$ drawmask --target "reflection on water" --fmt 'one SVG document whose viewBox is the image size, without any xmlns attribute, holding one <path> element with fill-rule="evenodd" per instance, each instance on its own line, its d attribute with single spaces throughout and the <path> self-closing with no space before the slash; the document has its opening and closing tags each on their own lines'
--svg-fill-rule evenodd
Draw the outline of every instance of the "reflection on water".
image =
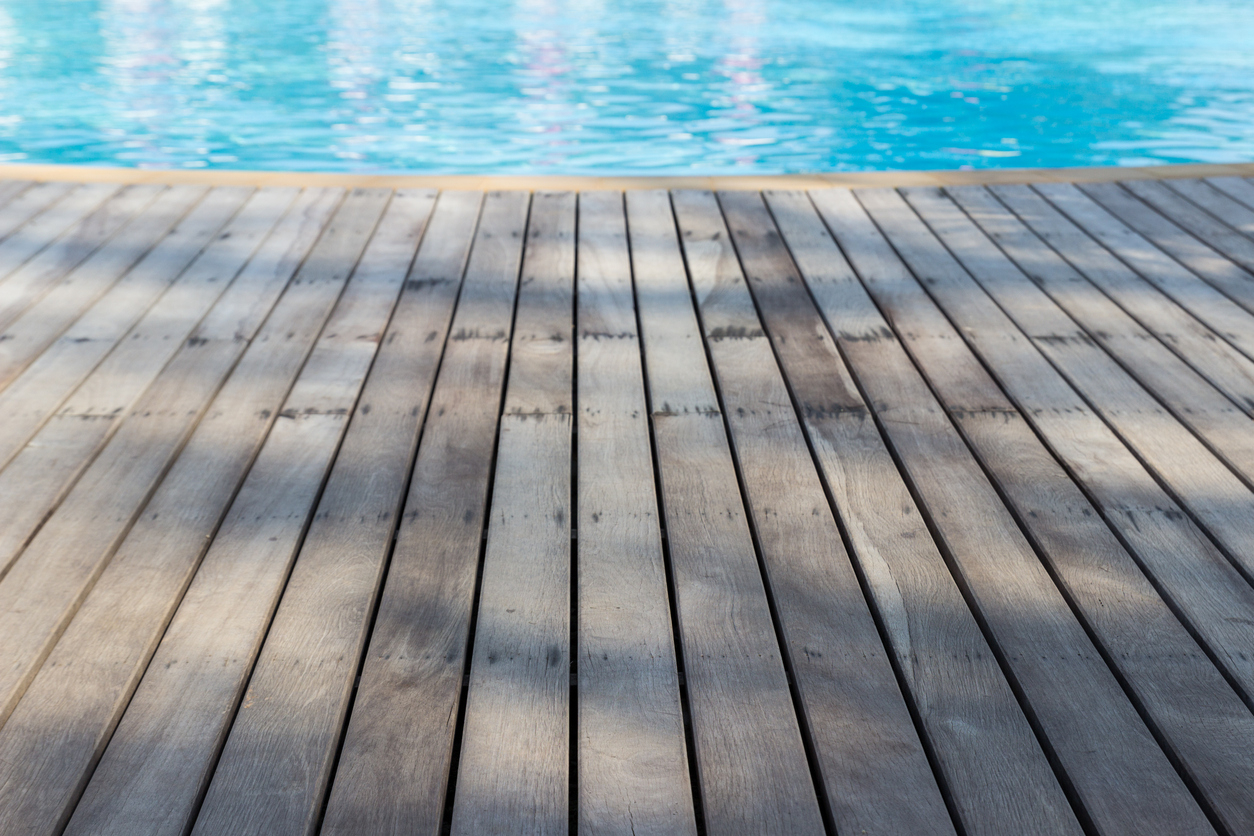
<svg viewBox="0 0 1254 836">
<path fill-rule="evenodd" d="M 1108 0 L 1103 4 L 1014 0 L 886 0 L 872 5 L 845 0 L 255 0 L 7 0 L 0 8 L 0 160 L 148 166 L 453 172 L 752 173 L 862 169 L 1081 165 L 1254 160 L 1254 5 L 1233 0 Z"/>
</svg>

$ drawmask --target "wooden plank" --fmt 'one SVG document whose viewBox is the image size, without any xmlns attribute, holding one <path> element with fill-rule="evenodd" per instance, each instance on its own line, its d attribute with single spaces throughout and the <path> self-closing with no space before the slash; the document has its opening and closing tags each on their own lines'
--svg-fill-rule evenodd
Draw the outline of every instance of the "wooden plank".
<svg viewBox="0 0 1254 836">
<path fill-rule="evenodd" d="M 1133 181 L 1121 185 L 1126 189 L 1204 243 L 1239 265 L 1247 271 L 1254 271 L 1254 241 L 1211 216 L 1161 182 L 1153 181 L 1138 182 Z"/>
<path fill-rule="evenodd" d="M 438 834 L 442 824 L 460 700 L 490 478 L 529 203 L 526 192 L 493 192 L 487 196 L 423 434 L 402 519 L 322 827 L 322 834 L 393 833 Z"/>
<path fill-rule="evenodd" d="M 1187 179 L 1189 180 L 1164 180 L 1163 184 L 1171 191 L 1183 197 L 1233 229 L 1248 236 L 1254 236 L 1254 209 L 1244 204 L 1225 193 L 1212 187 L 1204 180 Z"/>
<path fill-rule="evenodd" d="M 1073 267 L 1129 314 L 1144 331 L 1128 327 L 1129 321 L 1115 315 L 1100 298 L 1091 302 L 1087 292 L 1072 293 L 1074 283 L 1066 272 L 1050 267 L 1048 258 L 1040 259 L 1039 268 L 1027 269 L 1027 258 L 1019 265 L 1087 330 L 1089 335 L 1122 360 L 1149 388 L 1154 389 L 1152 374 L 1165 375 L 1173 363 L 1147 371 L 1141 368 L 1162 353 L 1153 343 L 1147 353 L 1140 350 L 1150 334 L 1245 411 L 1254 411 L 1254 361 L 1240 353 L 1168 296 L 1146 286 L 1146 282 L 1028 187 L 997 187 L 989 190 L 1028 228 L 1034 232 Z M 1007 229 L 1007 233 L 1021 240 L 1017 230 Z M 1244 314 L 1236 306 L 1226 303 L 1226 308 Z M 1037 246 L 1026 240 L 1024 247 L 1030 249 Z M 1254 317 L 1249 317 L 1249 325 L 1254 326 Z"/>
<path fill-rule="evenodd" d="M 618 192 L 582 192 L 579 201 L 577 348 L 578 638 L 577 804 L 579 833 L 600 836 L 696 835 L 696 828 L 660 528 L 629 253 L 623 195 Z"/>
<path fill-rule="evenodd" d="M 132 408 L 188 338 L 293 199 L 292 190 L 259 195 L 172 290 L 148 312 L 125 341 L 66 398 L 66 393 L 82 375 L 74 366 L 61 366 L 55 379 L 40 379 L 38 388 L 22 387 L 13 399 L 0 396 L 0 405 L 16 413 L 0 432 L 0 494 L 10 498 L 0 525 L 0 577 L 4 574 L 47 515 L 73 486 L 74 480 L 115 433 Z M 211 226 L 220 225 L 246 199 L 249 190 L 236 190 L 226 206 L 206 206 Z"/>
<path fill-rule="evenodd" d="M 194 833 L 312 833 L 318 823 L 374 607 L 439 362 L 444 346 L 483 196 L 477 192 L 445 192 L 441 194 L 379 350 L 262 649 L 196 821 Z"/>
<path fill-rule="evenodd" d="M 139 264 L 159 260 L 158 251 L 163 255 L 175 250 L 183 250 L 182 264 L 174 271 L 176 275 L 219 230 L 241 204 L 249 189 L 217 189 L 206 202 L 193 208 L 209 190 L 204 188 L 178 186 L 161 193 L 149 208 L 88 259 L 72 271 L 45 296 L 10 324 L 0 336 L 0 389 L 11 382 L 25 367 L 121 280 L 142 268 Z"/>
<path fill-rule="evenodd" d="M 46 247 L 123 188 L 120 184 L 43 184 L 20 197 L 6 207 L 0 217 L 0 232 L 5 238 L 0 243 L 0 288 L 4 287 L 5 281 L 26 261 Z M 22 235 L 13 235 L 20 228 Z M 0 302 L 8 297 L 0 296 Z M 0 312 L 7 310 L 0 306 Z"/>
<path fill-rule="evenodd" d="M 1212 807 L 1235 833 L 1247 830 L 1254 810 L 1247 800 L 1252 767 L 1247 756 L 1254 717 L 1167 606 L 1093 506 L 1034 433 L 1032 424 L 1019 412 L 904 266 L 886 257 L 868 283 L 885 316 L 894 328 L 970 446 L 995 480 L 1070 601 L 1155 726 Z M 800 195 L 784 197 L 768 196 L 789 242 L 807 274 L 822 274 L 830 256 L 830 242 Z M 1135 545 L 1150 552 L 1149 559 L 1177 565 L 1190 547 L 1189 539 L 1155 536 L 1159 523 L 1121 515 L 1115 522 Z M 1212 548 L 1209 558 L 1224 582 L 1249 602 L 1251 591 Z M 1070 457 L 1082 474 L 1103 470 L 1105 459 Z M 1089 476 L 1087 485 L 1103 500 L 1111 495 L 1111 482 Z M 1073 439 L 1082 436 L 1084 419 L 1059 409 L 1074 427 Z M 1123 457 L 1153 489 L 1155 485 L 1124 449 Z M 1194 593 L 1194 612 L 1211 610 L 1204 596 Z M 1211 612 L 1212 630 L 1228 620 Z M 1119 448 L 1117 440 L 1097 421 L 1098 428 Z M 1206 543 L 1196 532 L 1192 542 Z"/>
<path fill-rule="evenodd" d="M 110 443 L 100 453 L 0 585 L 0 651 L 7 664 L 0 672 L 5 717 L 98 577 L 245 348 L 248 339 L 237 339 L 240 310 L 210 316 L 139 402 Z M 274 330 L 274 318 L 256 340 L 290 342 L 298 358 L 303 358 L 340 291 L 390 194 L 387 190 L 355 190 L 341 207 L 296 279 L 308 321 L 286 321 L 287 331 Z M 308 344 L 298 340 L 312 328 Z M 278 351 L 277 360 L 292 359 Z M 245 320 L 254 313 L 245 306 Z M 252 384 L 265 385 L 264 376 Z"/>
<path fill-rule="evenodd" d="M 1206 178 L 1206 182 L 1227 196 L 1254 210 L 1254 184 L 1249 180 L 1238 177 L 1230 176 L 1228 177 L 1216 177 Z"/>
<path fill-rule="evenodd" d="M 353 252 L 343 253 L 334 231 L 287 293 L 283 293 L 313 247 L 343 193 L 339 189 L 317 189 L 302 196 L 196 332 L 202 344 L 231 344 L 242 358 L 178 458 L 31 685 L 31 689 L 0 732 L 0 751 L 25 765 L 20 779 L 0 784 L 0 820 L 5 829 L 30 828 L 30 832 L 58 831 L 64 825 L 182 596 L 313 343 L 352 263 Z M 54 725 L 60 732 L 54 740 L 46 732 Z"/>
<path fill-rule="evenodd" d="M 681 642 L 683 647 L 697 770 L 706 827 L 711 833 L 822 833 L 824 827 L 786 676 L 716 394 L 705 357 L 700 328 L 694 312 L 668 195 L 660 191 L 627 192 L 627 215 L 649 394 Z"/>
<path fill-rule="evenodd" d="M 572 344 L 576 203 L 575 193 L 537 192 L 533 198 L 513 333 L 509 377 L 500 429 L 463 732 L 451 827 L 452 834 L 520 834 L 565 832 L 569 817 L 569 756 L 570 632 Z"/>
<path fill-rule="evenodd" d="M 863 577 L 963 832 L 986 834 L 1012 832 L 1077 833 L 1080 826 L 1010 686 L 937 547 L 837 347 L 759 201 L 726 195 L 723 201 L 756 298 L 829 489 L 842 516 Z M 885 333 L 872 308 L 858 293 L 857 280 L 828 238 L 817 257 L 802 247 L 795 217 L 786 231 L 806 270 L 811 290 L 831 322 L 840 322 L 837 340 L 868 345 L 868 351 L 884 352 Z"/>
<path fill-rule="evenodd" d="M 185 834 L 200 803 L 321 490 L 405 280 L 436 196 L 433 191 L 399 191 L 391 200 L 312 352 L 161 640 L 66 829 L 68 834 Z"/>
<path fill-rule="evenodd" d="M 954 188 L 949 194 L 983 230 L 1020 271 L 998 274 L 1008 291 L 1018 282 L 1033 282 L 1015 296 L 1016 309 L 1031 312 L 1017 315 L 1031 337 L 1048 344 L 1061 340 L 1092 341 L 1078 352 L 1060 352 L 1050 346 L 1042 350 L 1048 356 L 1080 354 L 1082 359 L 1070 361 L 1072 367 L 1098 356 L 1101 364 L 1093 368 L 1099 375 L 1109 362 L 1096 346 L 1104 348 L 1124 370 L 1153 396 L 1178 422 L 1191 429 L 1199 440 L 1249 484 L 1254 484 L 1254 421 L 1238 405 L 1254 401 L 1254 365 L 1220 367 L 1215 358 L 1202 356 L 1194 349 L 1189 354 L 1195 365 L 1217 377 L 1226 370 L 1227 397 L 1200 374 L 1084 279 L 981 187 Z M 1176 340 L 1186 352 L 1196 348 L 1177 333 Z M 1160 311 L 1166 312 L 1169 302 L 1154 298 Z M 1193 449 L 1182 448 L 1192 467 Z"/>
<path fill-rule="evenodd" d="M 929 204 L 924 218 L 977 282 L 1000 304 L 1008 316 L 1087 402 L 1137 454 L 1227 550 L 1248 577 L 1254 577 L 1254 532 L 1244 522 L 1254 510 L 1254 497 L 1240 478 L 1152 395 L 1083 332 L 999 250 L 952 201 L 936 200 Z M 1224 451 L 1228 465 L 1247 462 L 1249 443 L 1243 436 L 1249 432 L 1238 425 L 1222 435 L 1214 427 L 1215 417 L 1206 431 Z M 966 202 L 976 221 L 992 223 L 963 189 L 948 190 L 955 199 Z M 1196 392 L 1199 418 L 1187 415 L 1194 426 L 1201 426 L 1207 401 Z M 1249 420 L 1232 405 L 1230 415 Z M 898 215 L 907 220 L 910 213 L 899 206 Z M 1183 401 L 1176 406 L 1182 415 L 1189 406 Z"/>
<path fill-rule="evenodd" d="M 837 832 L 865 832 L 937 834 L 956 832 L 854 571 L 779 370 L 733 248 L 733 237 L 749 274 L 757 285 L 772 285 L 780 275 L 778 262 L 787 252 L 763 243 L 771 222 L 757 193 L 726 192 L 718 200 L 709 192 L 675 192 L 673 201 L 700 319 L 726 412 L 754 528 L 799 696 Z M 780 341 L 809 337 L 803 332 L 789 331 Z M 763 304 L 779 299 L 761 286 Z M 798 281 L 792 289 L 805 294 Z M 773 322 L 778 313 L 764 314 Z"/>
<path fill-rule="evenodd" d="M 72 226 L 52 244 L 36 254 L 0 282 L 0 330 L 7 328 L 19 315 L 39 300 L 66 275 L 90 256 L 101 246 L 155 200 L 165 187 L 153 185 L 139 185 L 122 188 L 92 212 Z M 0 259 L 6 245 L 27 237 L 12 237 L 0 245 Z M 53 214 L 70 202 L 68 197 L 46 214 Z"/>
<path fill-rule="evenodd" d="M 4 211 L 9 203 L 31 188 L 35 185 L 34 181 L 27 180 L 7 179 L 0 182 L 0 212 Z"/>
<path fill-rule="evenodd" d="M 896 339 L 875 346 L 851 341 L 843 349 L 947 549 L 951 563 L 1032 717 L 1071 791 L 1071 797 L 1099 833 L 1212 833 L 1211 825 L 1110 670 L 969 449 Z M 850 192 L 812 194 L 830 229 L 860 274 L 881 264 L 889 252 Z M 907 208 L 894 191 L 870 190 L 859 197 L 897 248 L 911 243 L 897 225 L 899 218 L 876 212 L 886 202 Z M 871 264 L 862 263 L 861 254 L 871 250 Z"/>
<path fill-rule="evenodd" d="M 1144 278 L 1210 328 L 1214 333 L 1248 357 L 1254 358 L 1254 315 L 1233 303 L 1230 299 L 1108 212 L 1072 184 L 1043 184 L 1032 187 L 1061 213 Z M 1074 245 L 1069 238 L 1067 244 L 1059 248 L 1066 254 Z"/>
<path fill-rule="evenodd" d="M 1254 313 L 1254 275 L 1249 272 L 1150 207 L 1116 183 L 1078 185 L 1080 189 L 1127 225 L 1135 230 L 1246 310 Z"/>
</svg>

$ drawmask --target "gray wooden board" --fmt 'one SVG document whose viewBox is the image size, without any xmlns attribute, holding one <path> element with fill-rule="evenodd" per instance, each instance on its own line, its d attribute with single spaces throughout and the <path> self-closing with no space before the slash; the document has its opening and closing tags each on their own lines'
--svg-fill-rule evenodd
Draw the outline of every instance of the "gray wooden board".
<svg viewBox="0 0 1254 836">
<path fill-rule="evenodd" d="M 299 200 L 196 332 L 204 344 L 230 344 L 244 356 L 79 611 L 0 734 L 0 752 L 27 765 L 20 777 L 0 786 L 0 825 L 15 832 L 59 832 L 69 815 L 208 544 L 277 413 L 353 263 L 354 252 L 335 243 L 342 235 L 332 234 L 291 290 L 276 303 L 306 258 L 343 193 L 338 188 L 310 192 L 311 203 Z M 368 231 L 357 233 L 358 252 Z"/>
<path fill-rule="evenodd" d="M 6 179 L 0 182 L 0 212 L 4 211 L 9 203 L 26 191 L 34 185 L 34 181 L 14 179 Z"/>
<path fill-rule="evenodd" d="M 1229 375 L 1228 384 L 1238 391 L 1227 397 L 1084 279 L 981 187 L 951 188 L 948 193 L 982 229 L 1019 270 L 1000 270 L 1000 257 L 988 246 L 981 251 L 992 258 L 978 263 L 989 265 L 977 278 L 997 270 L 998 282 L 1009 300 L 1004 306 L 1047 356 L 1072 355 L 1069 368 L 1079 367 L 1096 356 L 1095 374 L 1103 377 L 1111 357 L 1153 397 L 1138 402 L 1161 405 L 1248 484 L 1254 484 L 1254 422 L 1237 404 L 1254 397 L 1254 377 L 1245 370 L 1244 379 Z M 1194 349 L 1190 359 L 1204 371 L 1214 370 L 1217 364 Z M 1193 466 L 1196 461 L 1194 445 L 1183 447 L 1180 455 Z M 1084 348 L 1063 352 L 1053 346 L 1059 343 L 1086 343 Z M 1173 440 L 1180 433 L 1160 432 L 1164 441 Z M 964 251 L 967 261 L 979 258 L 969 247 Z M 1082 379 L 1085 372 L 1072 372 Z"/>
<path fill-rule="evenodd" d="M 576 194 L 538 191 L 533 197 L 513 332 L 509 376 L 500 429 L 474 639 L 451 827 L 452 834 L 520 834 L 565 832 L 569 819 L 571 463 L 573 289 L 575 262 Z"/>
<path fill-rule="evenodd" d="M 529 203 L 526 192 L 492 192 L 486 199 L 419 448 L 409 491 L 321 830 L 325 834 L 392 833 L 438 834 L 441 828 L 453 751 L 491 471 Z"/>
<path fill-rule="evenodd" d="M 205 203 L 190 216 L 173 246 L 159 245 L 23 370 L 8 388 L 0 392 L 0 464 L 7 464 L 103 361 L 109 368 L 110 381 L 96 388 L 106 400 L 88 414 L 101 415 L 118 408 L 119 385 L 133 389 L 136 382 L 149 379 L 181 344 L 189 314 L 204 310 L 222 292 L 295 195 L 294 190 L 270 188 L 255 193 L 222 234 L 227 238 L 209 243 L 207 249 L 198 254 L 195 249 L 203 235 L 215 237 L 218 231 L 209 221 L 221 213 L 235 211 L 215 200 Z M 319 205 L 318 189 L 305 194 L 291 210 L 299 214 Z"/>
<path fill-rule="evenodd" d="M 1152 181 L 1131 181 L 1121 185 L 1127 190 L 1206 244 L 1248 271 L 1254 271 L 1254 241 L 1236 231 L 1230 226 L 1222 222 L 1162 182 Z"/>
<path fill-rule="evenodd" d="M 926 220 L 971 275 L 1067 381 L 1163 481 L 1181 504 L 1191 510 L 1249 577 L 1254 577 L 1254 530 L 1244 523 L 1254 511 L 1254 497 L 1240 478 L 1134 378 L 1088 336 L 1013 264 L 957 206 L 946 199 L 929 202 Z M 1240 425 L 1221 434 L 1208 426 L 1212 448 L 1223 449 L 1228 464 L 1245 462 L 1249 446 Z M 978 221 L 989 221 L 960 188 L 952 190 Z M 1201 400 L 1195 424 L 1205 417 L 1205 400 Z M 1230 415 L 1249 420 L 1232 405 Z M 1182 414 L 1188 403 L 1176 403 Z"/>
<path fill-rule="evenodd" d="M 236 337 L 236 312 L 224 330 L 212 314 L 208 322 L 216 328 L 189 339 L 135 408 L 43 527 L 0 585 L 0 645 L 6 664 L 0 673 L 3 715 L 7 713 L 111 557 L 248 343 Z M 296 339 L 310 327 L 323 323 L 389 195 L 386 190 L 357 190 L 346 200 L 296 281 L 320 285 L 308 294 L 307 323 L 280 333 L 268 329 L 257 336 L 260 341 Z"/>
<path fill-rule="evenodd" d="M 67 834 L 185 834 L 199 805 L 299 546 L 404 282 L 435 199 L 435 192 L 399 190 L 392 198 L 314 347 L 156 650 L 71 819 Z"/>
<path fill-rule="evenodd" d="M 1250 180 L 1237 177 L 1230 176 L 1228 177 L 1214 177 L 1205 179 L 1207 183 L 1227 196 L 1239 202 L 1248 208 L 1254 209 L 1254 184 Z"/>
<path fill-rule="evenodd" d="M 12 202 L 0 216 L 0 230 L 6 237 L 0 244 L 0 289 L 4 288 L 11 275 L 32 257 L 54 243 L 63 244 L 59 237 L 123 188 L 120 184 L 66 184 L 44 184 Z M 0 293 L 0 314 L 7 317 L 6 296 Z M 11 234 L 20 229 L 20 235 Z"/>
<path fill-rule="evenodd" d="M 1246 205 L 1222 191 L 1215 189 L 1204 180 L 1185 179 L 1161 181 L 1165 186 L 1224 223 L 1249 237 L 1254 237 L 1254 209 Z"/>
<path fill-rule="evenodd" d="M 1248 785 L 1254 774 L 1248 757 L 1254 717 L 1200 649 L 1073 481 L 1053 457 L 904 266 L 883 260 L 871 285 L 880 306 L 970 445 L 1001 488 L 1069 598 L 1163 736 L 1208 800 L 1236 833 L 1248 829 L 1254 807 L 1248 803 Z M 789 206 L 770 196 L 790 243 L 808 232 L 810 242 L 822 241 L 803 205 Z M 1158 541 L 1147 544 L 1164 561 L 1178 561 L 1178 553 Z M 823 249 L 812 243 L 814 260 L 821 270 Z M 1227 583 L 1239 582 L 1228 565 Z"/>
<path fill-rule="evenodd" d="M 1115 183 L 1076 184 L 1086 194 L 1118 218 L 1245 309 L 1254 314 L 1254 275 L 1200 240 Z"/>
<path fill-rule="evenodd" d="M 455 303 L 482 200 L 480 192 L 444 192 L 440 196 L 358 404 L 261 652 L 196 822 L 194 833 L 312 834 L 318 822 L 382 574 Z"/>
<path fill-rule="evenodd" d="M 72 487 L 75 479 L 117 430 L 149 386 L 162 379 L 162 372 L 268 231 L 291 202 L 292 193 L 286 192 L 255 202 L 228 229 L 228 237 L 219 239 L 206 253 L 207 258 L 141 319 L 140 326 L 66 398 L 65 393 L 78 377 L 70 367 L 55 379 L 43 379 L 36 390 L 25 387 L 14 392 L 23 399 L 0 398 L 15 415 L 0 431 L 0 494 L 11 497 L 0 531 L 0 574 L 5 573 L 50 511 Z M 208 208 L 212 235 L 247 196 L 247 191 L 238 191 L 227 207 Z M 221 274 L 209 267 L 225 267 Z"/>
<path fill-rule="evenodd" d="M 1093 644 L 992 485 L 896 339 L 873 344 L 852 342 L 843 349 L 948 551 L 951 564 L 1001 654 L 1001 658 L 1084 814 L 1100 833 L 1213 833 L 1209 822 Z M 888 253 L 850 192 L 813 193 L 831 231 L 861 274 L 861 253 L 872 250 L 872 270 Z M 900 247 L 903 238 L 889 218 L 874 213 L 882 198 L 904 203 L 892 192 L 868 190 L 864 201 L 894 244 Z"/>
<path fill-rule="evenodd" d="M 658 191 L 627 192 L 628 223 L 666 527 L 691 714 L 697 772 L 706 828 L 714 834 L 821 833 L 823 824 L 741 496 L 718 401 L 706 360 L 667 193 Z"/>
<path fill-rule="evenodd" d="M 69 273 L 95 253 L 101 246 L 157 199 L 166 187 L 151 185 L 136 185 L 124 187 L 89 214 L 71 227 L 67 232 L 0 282 L 0 330 L 7 328 L 17 317 L 41 299 Z"/>
<path fill-rule="evenodd" d="M 1254 358 L 1254 315 L 1239 306 L 1106 210 L 1072 184 L 1038 184 L 1033 188 L 1076 225 L 1156 287 L 1210 328 L 1214 333 L 1248 357 Z M 1073 246 L 1069 243 L 1059 251 L 1067 253 Z"/>
<path fill-rule="evenodd" d="M 1158 291 L 1026 186 L 990 187 L 990 191 L 1059 255 L 1123 309 L 1145 330 L 1131 327 L 1099 300 L 1093 303 L 1086 292 L 1072 293 L 1072 278 L 1043 259 L 1031 259 L 1036 265 L 1028 274 L 1083 326 L 1091 336 L 1119 358 L 1152 389 L 1155 375 L 1166 375 L 1174 364 L 1165 362 L 1161 368 L 1143 369 L 1146 364 L 1154 365 L 1161 353 L 1154 346 L 1147 352 L 1140 350 L 1150 333 L 1246 412 L 1254 412 L 1254 361 L 1243 355 L 1167 295 Z M 1033 243 L 1016 241 L 1014 250 L 1034 248 Z M 1019 240 L 1019 233 L 1003 223 L 1007 235 Z M 1226 309 L 1245 315 L 1243 311 L 1225 300 Z M 1253 329 L 1245 339 L 1254 339 Z M 1254 327 L 1254 316 L 1246 325 Z"/>
<path fill-rule="evenodd" d="M 675 192 L 673 200 L 697 307 L 726 413 L 763 562 L 837 833 L 954 834 L 954 827 L 845 548 L 792 405 L 733 248 L 732 239 L 765 307 L 774 302 L 768 321 L 786 324 L 773 332 L 778 340 L 805 339 L 810 335 L 793 330 L 793 316 L 778 309 L 797 305 L 778 289 L 786 275 L 794 292 L 806 293 L 796 274 L 779 264 L 787 259 L 758 194 L 728 191 L 717 199 L 709 192 Z"/>
<path fill-rule="evenodd" d="M 219 230 L 241 203 L 248 190 L 218 189 L 187 217 L 182 217 L 209 191 L 205 188 L 180 186 L 169 189 L 158 197 L 150 208 L 66 277 L 42 299 L 10 324 L 0 336 L 0 388 L 12 381 L 25 367 L 123 278 L 142 269 L 136 262 L 173 261 L 172 254 L 180 251 L 183 259 L 165 267 L 176 275 Z M 238 200 L 232 192 L 243 192 Z"/>
<path fill-rule="evenodd" d="M 803 197 L 794 194 L 784 232 L 802 266 L 816 307 L 762 205 L 739 206 L 729 213 L 753 291 L 837 509 L 912 702 L 963 833 L 1079 833 L 1078 822 L 1012 690 L 971 613 L 877 427 L 820 312 L 837 325 L 836 340 L 882 352 L 887 331 L 842 258 Z M 780 212 L 788 207 L 772 195 L 772 208 Z M 766 228 L 750 232 L 747 217 Z"/>
<path fill-rule="evenodd" d="M 626 836 L 695 835 L 696 830 L 661 538 L 622 193 L 582 192 L 579 198 L 577 348 L 578 506 L 578 741 L 578 825 L 580 833 Z"/>
</svg>

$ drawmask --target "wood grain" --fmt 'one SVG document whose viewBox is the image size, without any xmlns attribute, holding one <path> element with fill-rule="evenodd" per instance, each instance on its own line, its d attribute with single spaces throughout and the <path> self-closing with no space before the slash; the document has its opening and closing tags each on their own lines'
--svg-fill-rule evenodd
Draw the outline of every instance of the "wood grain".
<svg viewBox="0 0 1254 836">
<path fill-rule="evenodd" d="M 627 193 L 628 223 L 665 520 L 692 719 L 695 755 L 706 828 L 713 833 L 820 833 L 823 825 L 741 496 L 718 401 L 706 360 L 667 193 L 650 191 Z"/>
<path fill-rule="evenodd" d="M 1186 230 L 1198 239 L 1248 271 L 1254 271 L 1254 241 L 1204 211 L 1193 201 L 1186 199 L 1178 190 L 1172 189 L 1161 183 L 1145 183 L 1130 181 L 1122 186 L 1127 190 Z M 1225 199 L 1221 197 L 1212 202 L 1220 202 Z"/>
<path fill-rule="evenodd" d="M 1207 658 L 1107 526 L 1099 513 L 1032 431 L 1032 427 L 992 379 L 950 324 L 900 263 L 893 271 L 889 262 L 874 282 L 875 296 L 959 429 L 1003 492 L 1073 606 L 1159 731 L 1211 804 L 1237 832 L 1244 830 L 1254 809 L 1244 800 L 1248 760 L 1243 754 L 1254 717 Z M 1157 560 L 1177 563 L 1189 540 L 1155 538 L 1156 523 L 1147 519 L 1142 526 L 1122 524 L 1132 542 L 1158 552 Z M 1072 455 L 1080 473 L 1103 469 L 1102 459 Z M 1210 559 L 1230 587 L 1238 578 L 1213 550 Z M 1075 439 L 1084 432 L 1085 418 L 1069 418 Z M 1112 492 L 1099 478 L 1095 487 L 1103 500 Z M 1090 415 L 1086 419 L 1111 434 Z M 1125 449 L 1123 456 L 1136 468 Z"/>
<path fill-rule="evenodd" d="M 7 237 L 0 244 L 0 288 L 4 288 L 6 282 L 26 261 L 55 241 L 60 245 L 66 242 L 56 240 L 123 188 L 120 184 L 67 184 L 44 184 L 21 196 L 6 207 L 0 218 L 0 233 Z M 6 319 L 10 314 L 8 307 L 0 307 Z M 8 300 L 7 295 L 0 295 L 0 300 Z M 12 235 L 20 229 L 21 235 Z"/>
<path fill-rule="evenodd" d="M 460 286 L 482 199 L 478 192 L 445 192 L 440 196 L 364 388 L 264 644 L 196 822 L 194 833 L 307 834 L 317 826 L 375 601 L 398 518 L 411 465 Z"/>
<path fill-rule="evenodd" d="M 1084 815 L 1103 833 L 1209 833 L 1212 827 L 1111 672 L 985 474 L 897 341 L 892 352 L 852 346 L 847 350 L 852 365 L 948 551 L 951 562 L 1017 687 Z M 813 195 L 829 227 L 861 274 L 858 252 L 872 248 L 878 263 L 887 255 L 884 244 L 849 194 Z M 858 196 L 896 247 L 904 247 L 908 237 L 899 231 L 901 218 L 877 211 L 888 202 L 907 208 L 894 192 L 870 190 Z M 1087 708 L 1081 715 L 1073 709 L 1078 702 Z"/>
<path fill-rule="evenodd" d="M 438 834 L 442 824 L 458 714 L 489 487 L 529 203 L 526 193 L 496 192 L 487 195 L 424 431 L 390 567 L 387 575 L 321 832 L 325 834 Z"/>
<path fill-rule="evenodd" d="M 579 200 L 577 348 L 578 502 L 578 825 L 580 833 L 625 836 L 695 835 L 696 829 L 664 562 L 628 246 L 623 195 L 617 192 L 581 192 Z"/>
<path fill-rule="evenodd" d="M 1223 191 L 1214 188 L 1204 180 L 1192 179 L 1167 180 L 1163 183 L 1171 191 L 1183 197 L 1209 214 L 1246 236 L 1254 236 L 1254 209 L 1235 199 Z"/>
</svg>

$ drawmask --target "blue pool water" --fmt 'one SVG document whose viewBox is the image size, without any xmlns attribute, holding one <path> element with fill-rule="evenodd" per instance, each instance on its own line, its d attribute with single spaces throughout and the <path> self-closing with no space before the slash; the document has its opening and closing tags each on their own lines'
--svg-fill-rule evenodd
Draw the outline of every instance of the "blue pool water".
<svg viewBox="0 0 1254 836">
<path fill-rule="evenodd" d="M 606 174 L 769 173 L 883 169 L 1113 165 L 1254 160 L 1254 4 L 1246 0 L 346 0 L 0 0 L 0 161 L 167 167 L 421 172 Z"/>
</svg>

